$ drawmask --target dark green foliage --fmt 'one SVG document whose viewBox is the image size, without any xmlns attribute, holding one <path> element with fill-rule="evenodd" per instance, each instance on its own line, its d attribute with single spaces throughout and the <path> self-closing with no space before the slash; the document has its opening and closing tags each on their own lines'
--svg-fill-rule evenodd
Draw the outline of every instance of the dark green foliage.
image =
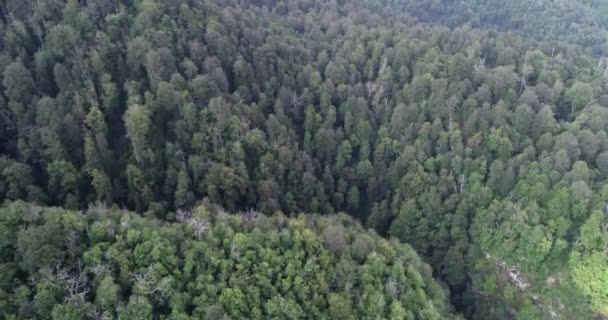
<svg viewBox="0 0 608 320">
<path fill-rule="evenodd" d="M 464 315 L 473 319 L 550 317 L 553 309 L 564 319 L 591 318 L 593 313 L 607 313 L 604 277 L 585 277 L 608 266 L 594 225 L 606 223 L 596 212 L 606 212 L 608 168 L 608 99 L 606 46 L 607 6 L 597 1 L 375 1 L 353 0 L 327 1 L 125 1 L 5 1 L 0 3 L 0 201 L 24 200 L 76 210 L 96 203 L 116 205 L 168 223 L 186 219 L 179 215 L 201 204 L 223 210 L 273 215 L 348 213 L 383 235 L 407 242 L 431 264 L 434 273 L 451 288 L 451 298 Z M 81 222 L 56 217 L 40 222 L 35 209 L 23 220 L 7 210 L 0 255 L 20 256 L 0 265 L 0 299 L 10 289 L 11 300 L 0 305 L 18 318 L 88 318 L 93 311 L 107 311 L 120 318 L 145 318 L 161 314 L 171 319 L 198 318 L 223 319 L 244 317 L 297 318 L 321 313 L 333 318 L 431 318 L 436 317 L 388 297 L 379 284 L 358 298 L 346 294 L 357 281 L 350 264 L 336 264 L 336 283 L 327 283 L 319 297 L 303 289 L 301 298 L 287 290 L 297 285 L 295 276 L 279 284 L 262 283 L 259 290 L 248 290 L 241 279 L 230 279 L 231 272 L 254 267 L 226 262 L 200 242 L 185 241 L 176 230 L 163 234 L 157 220 L 148 227 L 158 232 L 144 242 L 139 229 L 103 220 L 103 205 L 97 205 L 99 217 Z M 317 240 L 331 257 L 355 261 L 354 265 L 384 262 L 376 241 L 338 224 L 315 226 Z M 77 255 L 91 268 L 100 265 L 99 275 L 87 271 L 89 289 L 85 305 L 62 304 L 56 284 L 26 282 L 27 272 L 57 272 L 57 262 L 73 262 Z M 152 294 L 146 283 L 133 285 L 133 278 L 153 267 L 154 284 L 179 293 L 171 296 Z M 65 244 L 66 233 L 76 228 L 84 238 L 73 252 Z M 213 241 L 218 248 L 237 236 L 227 231 Z M 529 285 L 521 289 L 508 272 L 516 269 Z M 283 249 L 297 240 L 272 233 Z M 516 34 L 476 29 L 490 25 Z M 245 239 L 254 234 L 244 225 L 238 227 Z M 423 24 L 418 21 L 442 22 L 455 28 Z M 275 271 L 296 272 L 297 263 Z M 404 301 L 421 300 L 417 293 L 409 293 Z M 251 302 L 266 293 L 266 305 Z M 413 279 L 409 270 L 390 270 Z M 172 271 L 188 269 L 188 278 Z M 185 251 L 197 253 L 186 263 Z M 210 256 L 203 266 L 196 259 Z M 14 225 L 29 227 L 18 233 Z"/>
<path fill-rule="evenodd" d="M 606 14 L 608 7 L 605 2 L 598 0 L 548 1 L 528 1 L 524 0 L 504 1 L 475 1 L 471 0 L 455 1 L 446 0 L 432 1 L 422 1 L 408 0 L 402 1 L 387 0 L 378 2 L 378 6 L 394 5 L 404 12 L 406 16 L 413 16 L 423 21 L 440 23 L 455 27 L 462 26 L 468 24 L 474 27 L 489 28 L 495 28 L 502 31 L 511 31 L 538 39 L 566 41 L 571 43 L 575 43 L 595 53 L 605 54 L 608 49 L 605 35 L 608 30 L 608 21 Z M 488 58 L 500 60 L 505 59 L 505 52 L 498 52 L 489 46 L 485 46 L 485 50 L 489 53 Z"/>
</svg>

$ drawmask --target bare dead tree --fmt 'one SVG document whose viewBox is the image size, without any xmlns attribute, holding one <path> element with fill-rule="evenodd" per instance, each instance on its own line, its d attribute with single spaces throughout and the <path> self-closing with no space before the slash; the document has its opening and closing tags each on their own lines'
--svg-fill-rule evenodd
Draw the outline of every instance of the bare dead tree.
<svg viewBox="0 0 608 320">
<path fill-rule="evenodd" d="M 78 253 L 76 241 L 77 236 L 75 231 L 72 230 L 67 233 L 64 239 L 68 254 L 72 260 L 76 258 Z"/>
<path fill-rule="evenodd" d="M 368 94 L 368 100 L 371 101 L 372 101 L 374 96 L 375 96 L 377 91 L 380 89 L 380 85 L 378 83 L 369 81 L 371 82 L 369 82 L 366 83 L 366 87 Z"/>
<path fill-rule="evenodd" d="M 5 19 L 5 21 L 9 22 L 7 21 L 9 21 L 9 17 L 4 9 L 4 7 L 2 6 L 0 6 L 0 10 L 2 13 Z"/>
<path fill-rule="evenodd" d="M 603 222 L 601 226 L 601 230 L 605 233 L 608 232 L 608 223 Z M 607 240 L 604 247 L 604 253 L 607 257 L 608 255 L 608 240 Z M 604 211 L 604 218 L 608 217 L 608 203 Z"/>
<path fill-rule="evenodd" d="M 121 226 L 125 228 L 129 226 L 130 222 L 130 218 L 129 220 L 128 216 L 124 216 L 122 217 L 120 222 Z"/>
<path fill-rule="evenodd" d="M 278 149 L 281 145 L 282 144 L 278 141 L 274 141 L 271 146 L 273 150 L 278 150 Z"/>
<path fill-rule="evenodd" d="M 608 57 L 601 57 L 598 62 L 598 64 L 597 69 L 603 72 L 604 76 L 608 75 Z"/>
<path fill-rule="evenodd" d="M 192 216 L 192 214 L 191 210 L 183 209 L 178 209 L 176 213 L 176 220 L 181 223 L 185 223 L 189 221 Z"/>
<path fill-rule="evenodd" d="M 39 24 L 30 16 L 28 19 L 28 21 L 32 27 L 36 35 L 37 36 L 42 48 L 44 49 L 45 47 L 45 43 L 43 37 L 42 31 Z M 45 26 L 45 22 L 44 24 L 43 22 L 43 26 Z M 44 18 L 43 21 L 44 22 Z"/>
<path fill-rule="evenodd" d="M 240 258 L 241 253 L 239 249 L 237 247 L 234 241 L 231 244 L 230 252 L 230 256 L 236 260 L 238 261 Z"/>
<path fill-rule="evenodd" d="M 150 266 L 145 273 L 133 273 L 132 277 L 136 285 L 143 290 L 146 294 L 154 296 L 154 298 L 159 299 L 166 297 L 166 289 L 162 286 L 163 280 L 158 281 L 154 276 L 155 268 L 154 266 Z"/>
<path fill-rule="evenodd" d="M 90 290 L 85 272 L 83 271 L 80 260 L 73 267 L 60 265 L 56 265 L 56 277 L 63 286 L 66 301 L 72 303 L 82 303 L 85 301 L 86 297 Z"/>
<path fill-rule="evenodd" d="M 0 6 L 0 10 L 1 10 L 4 16 L 6 21 L 10 23 L 12 23 L 16 22 L 16 20 L 12 12 L 10 11 L 8 11 L 8 13 L 4 10 L 4 6 Z"/>
<path fill-rule="evenodd" d="M 244 137 L 249 132 L 250 124 L 250 120 L 246 119 L 242 119 L 241 118 L 239 127 L 238 129 L 239 137 Z"/>
<path fill-rule="evenodd" d="M 242 220 L 245 224 L 249 224 L 253 222 L 258 218 L 260 213 L 258 211 L 251 208 L 242 213 Z"/>
<path fill-rule="evenodd" d="M 0 109 L 0 116 L 8 123 L 12 123 L 12 120 L 10 118 L 10 113 L 9 113 L 5 110 Z"/>
<path fill-rule="evenodd" d="M 312 160 L 310 156 L 305 150 L 301 150 L 300 153 L 300 155 L 302 159 L 305 163 L 309 163 L 313 161 Z"/>
<path fill-rule="evenodd" d="M 382 64 L 379 70 L 378 75 L 379 77 L 384 73 L 386 69 L 388 64 L 388 60 L 387 57 L 384 57 Z"/>
<path fill-rule="evenodd" d="M 384 107 L 382 111 L 384 112 L 384 111 L 388 110 L 389 106 L 388 100 L 386 97 L 384 100 Z"/>
<path fill-rule="evenodd" d="M 213 207 L 214 210 L 216 215 L 220 217 L 222 217 L 228 215 L 227 211 L 220 205 L 216 204 Z"/>
<path fill-rule="evenodd" d="M 378 105 L 382 107 L 379 101 L 384 94 L 385 89 L 383 84 L 381 80 L 383 76 L 386 71 L 388 64 L 388 60 L 385 56 L 379 69 L 377 79 L 374 81 L 370 81 L 365 84 L 368 94 L 368 102 L 372 105 L 376 106 Z"/>
<path fill-rule="evenodd" d="M 524 59 L 522 69 L 522 76 L 519 93 L 521 95 L 522 92 L 524 88 L 527 89 L 526 76 L 526 72 L 527 66 L 526 62 L 528 54 L 527 50 L 524 56 Z"/>
<path fill-rule="evenodd" d="M 449 132 L 452 133 L 453 129 L 454 118 L 454 114 L 455 110 L 459 103 L 459 99 L 455 96 L 453 96 L 449 98 L 447 102 L 449 119 L 449 125 L 448 123 Z"/>
<path fill-rule="evenodd" d="M 587 109 L 595 103 L 596 103 L 596 100 L 592 98 L 585 106 L 583 109 L 583 111 L 587 111 L 585 110 Z"/>
<path fill-rule="evenodd" d="M 88 207 L 87 214 L 96 214 L 100 216 L 100 217 L 107 216 L 110 212 L 110 210 L 106 203 L 102 202 L 96 202 Z"/>
<path fill-rule="evenodd" d="M 87 315 L 91 318 L 95 320 L 110 320 L 113 318 L 112 317 L 108 311 L 103 311 L 96 308 L 93 308 L 87 312 Z"/>
<path fill-rule="evenodd" d="M 206 220 L 196 217 L 189 219 L 189 223 L 193 228 L 195 237 L 200 241 L 207 232 L 209 228 L 209 224 Z"/>
<path fill-rule="evenodd" d="M 291 110 L 293 114 L 297 114 L 297 112 L 301 106 L 301 104 L 303 97 L 298 97 L 296 91 L 293 91 L 292 97 Z"/>
<path fill-rule="evenodd" d="M 212 143 L 215 146 L 213 147 L 220 148 L 218 147 L 224 145 L 224 140 L 221 129 L 214 126 L 210 128 L 210 132 Z"/>
<path fill-rule="evenodd" d="M 463 174 L 462 173 L 459 177 L 458 181 L 459 185 L 459 193 L 462 193 L 466 184 L 467 179 L 465 175 Z"/>
<path fill-rule="evenodd" d="M 398 282 L 393 279 L 394 278 L 389 278 L 387 281 L 385 286 L 386 286 L 387 291 L 391 296 L 395 298 L 396 297 L 399 295 L 400 290 Z"/>
</svg>

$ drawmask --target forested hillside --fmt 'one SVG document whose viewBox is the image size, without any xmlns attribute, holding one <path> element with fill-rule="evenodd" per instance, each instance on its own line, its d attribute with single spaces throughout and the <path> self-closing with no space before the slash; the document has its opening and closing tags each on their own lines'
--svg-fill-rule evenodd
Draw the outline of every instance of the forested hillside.
<svg viewBox="0 0 608 320">
<path fill-rule="evenodd" d="M 165 223 L 128 212 L 96 206 L 83 213 L 53 208 L 42 208 L 21 202 L 0 209 L 0 271 L 0 309 L 5 319 L 52 319 L 56 320 L 115 319 L 143 320 L 152 319 L 300 319 L 304 317 L 319 319 L 351 319 L 355 316 L 388 319 L 457 319 L 450 314 L 445 292 L 432 278 L 430 269 L 408 245 L 387 241 L 374 234 L 368 233 L 346 216 L 319 217 L 302 215 L 295 219 L 288 219 L 279 214 L 268 218 L 251 210 L 239 216 L 216 212 L 212 214 L 203 206 L 191 211 L 180 211 L 177 223 Z"/>
<path fill-rule="evenodd" d="M 579 41 L 591 33 L 569 27 L 552 35 L 533 24 L 554 20 L 570 27 L 580 19 L 560 14 L 570 6 L 604 20 L 597 1 L 535 3 L 530 10 L 547 10 L 521 25 L 506 18 L 515 15 L 510 6 L 522 1 L 499 3 L 510 11 L 490 23 L 515 33 L 472 28 L 465 8 L 495 7 L 496 1 L 464 1 L 446 14 L 456 20 L 450 21 L 423 2 L 344 0 L 243 1 L 131 0 L 112 1 L 0 0 L 0 72 L 3 78 L 0 100 L 0 196 L 7 204 L 16 200 L 74 210 L 105 204 L 131 210 L 149 219 L 136 219 L 158 231 L 201 204 L 220 212 L 258 211 L 266 215 L 296 216 L 302 212 L 329 216 L 344 211 L 380 235 L 407 243 L 433 268 L 433 275 L 449 287 L 452 304 L 469 319 L 586 319 L 608 314 L 608 133 L 608 59 L 601 58 L 600 50 Z M 16 282 L 38 273 L 9 255 L 5 269 L 14 271 Z M 388 318 L 387 310 L 364 314 L 365 305 L 353 311 L 356 318 Z M 157 319 L 169 313 L 167 306 L 148 301 Z M 120 263 L 109 266 L 113 281 L 120 281 Z M 245 309 L 225 310 L 232 318 L 246 318 Z M 119 299 L 127 299 L 131 290 L 123 278 Z M 603 20 L 583 20 L 603 34 Z M 317 317 L 302 305 L 294 317 Z M 429 318 L 415 307 L 401 306 L 418 318 Z M 12 296 L 21 294 L 10 281 L 4 288 Z M 208 297 L 200 310 L 216 304 L 218 297 Z M 30 287 L 23 294 L 24 302 L 38 290 Z M 94 247 L 95 241 L 88 238 L 82 248 Z M 430 293 L 419 299 L 441 300 Z M 180 238 L 170 245 L 179 246 L 187 240 Z M 455 28 L 420 21 L 443 22 Z M 58 246 L 62 258 L 68 248 Z M 30 312 L 18 317 L 38 317 Z"/>
<path fill-rule="evenodd" d="M 474 27 L 493 28 L 503 31 L 511 31 L 543 40 L 556 40 L 573 43 L 598 55 L 608 55 L 608 2 L 601 0 L 520 0 L 501 1 L 487 0 L 384 0 L 385 5 L 396 6 L 408 16 L 427 22 L 437 22 L 454 27 L 468 24 Z"/>
</svg>

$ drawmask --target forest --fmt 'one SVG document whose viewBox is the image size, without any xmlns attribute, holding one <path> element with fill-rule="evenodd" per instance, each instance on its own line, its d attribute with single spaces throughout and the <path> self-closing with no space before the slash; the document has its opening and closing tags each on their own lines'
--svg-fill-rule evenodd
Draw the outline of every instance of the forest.
<svg viewBox="0 0 608 320">
<path fill-rule="evenodd" d="M 608 317 L 608 3 L 598 0 L 479 1 L 409 0 L 0 0 L 0 320 L 35 319 L 601 319 Z"/>
<path fill-rule="evenodd" d="M 355 314 L 359 317 L 390 319 L 457 319 L 450 311 L 443 288 L 432 278 L 431 268 L 420 259 L 409 245 L 387 240 L 367 232 L 347 215 L 320 216 L 302 215 L 290 219 L 280 213 L 267 217 L 253 211 L 238 216 L 217 210 L 210 211 L 202 206 L 190 211 L 179 211 L 179 218 L 172 224 L 125 211 L 116 210 L 100 205 L 92 206 L 85 213 L 54 208 L 44 208 L 22 202 L 16 202 L 0 210 L 2 258 L 0 283 L 4 292 L 15 291 L 11 297 L 0 301 L 5 316 L 12 314 L 21 318 L 78 320 L 83 319 L 222 319 L 300 319 L 304 317 L 319 319 L 352 319 Z M 26 273 L 36 279 L 35 283 L 20 280 L 17 273 Z"/>
</svg>

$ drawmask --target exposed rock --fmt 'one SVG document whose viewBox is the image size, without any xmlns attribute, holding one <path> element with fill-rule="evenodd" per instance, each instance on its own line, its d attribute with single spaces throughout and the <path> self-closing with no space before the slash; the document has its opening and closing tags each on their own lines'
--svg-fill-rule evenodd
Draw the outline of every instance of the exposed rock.
<svg viewBox="0 0 608 320">
<path fill-rule="evenodd" d="M 510 282 L 518 288 L 522 292 L 526 290 L 530 285 L 521 273 L 516 267 L 507 265 L 506 263 L 486 253 L 485 255 L 486 259 L 493 261 L 507 276 Z"/>
</svg>

